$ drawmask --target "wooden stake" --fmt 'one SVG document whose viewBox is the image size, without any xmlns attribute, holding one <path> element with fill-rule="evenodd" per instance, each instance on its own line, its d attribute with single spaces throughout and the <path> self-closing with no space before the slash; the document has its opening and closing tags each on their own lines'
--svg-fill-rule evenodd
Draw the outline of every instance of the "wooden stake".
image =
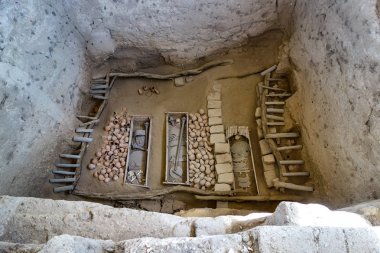
<svg viewBox="0 0 380 253">
<path fill-rule="evenodd" d="M 308 172 L 302 171 L 304 172 L 289 172 L 283 173 L 283 176 L 308 176 L 311 174 Z"/>
<path fill-rule="evenodd" d="M 282 126 L 286 124 L 283 122 L 267 122 L 267 126 Z"/>
<path fill-rule="evenodd" d="M 87 128 L 76 128 L 75 132 L 78 133 L 92 133 L 93 131 L 93 129 Z"/>
<path fill-rule="evenodd" d="M 70 164 L 60 163 L 56 163 L 55 165 L 56 167 L 65 168 L 76 168 L 80 166 L 80 164 Z"/>
<path fill-rule="evenodd" d="M 284 121 L 284 117 L 280 116 L 273 115 L 267 114 L 266 117 L 268 119 L 276 120 L 280 121 Z"/>
<path fill-rule="evenodd" d="M 302 149 L 302 145 L 292 145 L 294 146 L 289 146 L 277 147 L 278 152 L 279 151 L 292 150 Z"/>
<path fill-rule="evenodd" d="M 75 186 L 73 185 L 69 185 L 67 186 L 57 187 L 53 189 L 54 193 L 58 193 L 61 192 L 74 190 Z"/>
<path fill-rule="evenodd" d="M 74 182 L 78 179 L 74 178 L 62 178 L 58 179 L 54 178 L 55 179 L 49 179 L 49 182 L 52 183 L 69 183 Z"/>
<path fill-rule="evenodd" d="M 53 170 L 52 172 L 53 174 L 62 175 L 76 175 L 76 172 L 66 171 L 57 170 Z"/>
<path fill-rule="evenodd" d="M 270 102 L 265 102 L 266 105 L 283 105 L 286 103 L 283 101 L 274 101 Z"/>
<path fill-rule="evenodd" d="M 284 188 L 294 190 L 305 191 L 312 192 L 314 190 L 313 187 L 307 186 L 298 185 L 290 183 L 282 182 L 277 178 L 272 180 L 276 189 L 280 188 Z"/>
<path fill-rule="evenodd" d="M 279 94 L 267 94 L 266 97 L 289 97 L 293 94 L 286 93 L 283 93 Z"/>
<path fill-rule="evenodd" d="M 304 160 L 282 160 L 281 159 L 280 164 L 285 165 L 300 165 L 304 164 Z"/>
<path fill-rule="evenodd" d="M 267 113 L 284 113 L 284 109 L 276 108 L 267 108 Z"/>
<path fill-rule="evenodd" d="M 68 154 L 60 154 L 60 157 L 63 158 L 76 159 L 80 159 L 81 156 L 80 155 Z"/>
<path fill-rule="evenodd" d="M 297 133 L 274 133 L 272 134 L 268 134 L 264 137 L 267 139 L 286 138 L 295 138 L 299 137 L 299 134 Z"/>
<path fill-rule="evenodd" d="M 74 136 L 72 139 L 73 141 L 78 142 L 82 142 L 89 143 L 93 141 L 93 138 L 78 136 Z"/>
</svg>

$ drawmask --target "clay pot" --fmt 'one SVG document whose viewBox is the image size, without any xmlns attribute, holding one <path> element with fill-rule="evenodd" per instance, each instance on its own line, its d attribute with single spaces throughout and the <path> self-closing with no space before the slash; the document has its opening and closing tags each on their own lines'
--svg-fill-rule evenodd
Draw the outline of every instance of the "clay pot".
<svg viewBox="0 0 380 253">
<path fill-rule="evenodd" d="M 102 181 L 106 178 L 102 175 L 99 175 L 98 179 L 101 181 Z"/>
<path fill-rule="evenodd" d="M 96 165 L 94 164 L 89 164 L 88 167 L 89 170 L 92 170 L 96 168 Z"/>
<path fill-rule="evenodd" d="M 103 169 L 99 172 L 103 175 L 106 174 L 106 169 Z"/>
<path fill-rule="evenodd" d="M 109 178 L 105 178 L 104 182 L 108 183 L 108 181 L 109 183 L 111 179 Z"/>
</svg>

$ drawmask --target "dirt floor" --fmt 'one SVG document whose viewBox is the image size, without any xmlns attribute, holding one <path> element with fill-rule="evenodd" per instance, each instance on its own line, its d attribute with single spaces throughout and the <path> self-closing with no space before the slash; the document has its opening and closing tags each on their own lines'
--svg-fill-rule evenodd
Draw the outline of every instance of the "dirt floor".
<svg viewBox="0 0 380 253">
<path fill-rule="evenodd" d="M 165 174 L 165 112 L 196 112 L 201 108 L 206 109 L 208 93 L 216 79 L 232 76 L 238 76 L 259 71 L 269 67 L 277 62 L 278 49 L 282 34 L 274 32 L 269 33 L 241 48 L 231 50 L 225 55 L 211 58 L 206 60 L 223 59 L 234 59 L 234 64 L 216 67 L 206 71 L 199 75 L 195 76 L 193 81 L 181 87 L 175 87 L 173 81 L 164 81 L 140 78 L 117 79 L 111 92 L 109 102 L 101 117 L 100 122 L 93 135 L 95 141 L 89 145 L 83 164 L 82 174 L 77 187 L 80 191 L 91 193 L 102 193 L 125 194 L 136 192 L 146 191 L 146 189 L 125 185 L 121 179 L 107 183 L 101 182 L 94 178 L 91 171 L 85 168 L 102 142 L 102 136 L 106 134 L 103 128 L 112 112 L 120 112 L 126 108 L 129 115 L 149 115 L 153 116 L 149 175 L 150 189 L 161 189 L 168 186 L 163 185 Z M 256 106 L 256 84 L 263 79 L 258 75 L 252 75 L 242 78 L 229 78 L 216 81 L 222 85 L 222 101 L 223 123 L 226 127 L 233 125 L 244 125 L 249 127 L 258 182 L 261 195 L 278 194 L 276 190 L 268 190 L 265 183 L 258 142 L 254 113 Z M 201 207 L 215 207 L 216 203 L 212 201 L 208 202 L 194 201 L 191 195 L 177 193 L 175 198 L 186 203 L 186 208 Z M 266 204 L 259 205 L 231 203 L 230 207 L 238 208 L 271 210 L 276 205 Z M 161 94 L 152 94 L 151 96 L 139 95 L 137 91 L 144 86 L 156 86 Z M 143 72 L 160 73 L 158 74 L 177 72 L 173 67 L 163 66 L 163 67 L 143 70 Z"/>
</svg>

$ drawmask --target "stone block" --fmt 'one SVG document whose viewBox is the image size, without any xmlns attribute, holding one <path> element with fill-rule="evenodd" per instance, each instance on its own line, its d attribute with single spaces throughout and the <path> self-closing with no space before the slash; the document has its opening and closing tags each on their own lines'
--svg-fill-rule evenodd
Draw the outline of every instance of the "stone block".
<svg viewBox="0 0 380 253">
<path fill-rule="evenodd" d="M 218 175 L 219 174 L 229 173 L 233 172 L 233 168 L 231 164 L 230 163 L 226 163 L 224 164 L 217 164 L 215 165 L 215 169 Z"/>
<path fill-rule="evenodd" d="M 185 77 L 181 76 L 183 77 L 178 77 L 174 79 L 174 85 L 178 87 L 180 86 L 184 86 L 186 82 Z"/>
<path fill-rule="evenodd" d="M 269 146 L 268 142 L 264 139 L 260 140 L 259 142 L 261 153 L 261 155 L 266 155 L 272 153 L 272 151 L 270 147 Z"/>
<path fill-rule="evenodd" d="M 211 144 L 220 143 L 225 143 L 226 141 L 226 139 L 225 134 L 211 134 L 210 137 L 210 142 Z"/>
<path fill-rule="evenodd" d="M 222 191 L 220 192 L 227 191 L 231 191 L 231 186 L 228 184 L 223 184 L 225 183 L 221 184 L 218 183 L 216 184 L 215 185 L 214 191 Z"/>
<path fill-rule="evenodd" d="M 257 128 L 258 139 L 260 140 L 264 138 L 264 134 L 263 133 L 262 128 L 258 127 Z"/>
<path fill-rule="evenodd" d="M 266 170 L 268 171 L 264 171 L 264 175 L 266 183 L 269 189 L 270 188 L 274 186 L 273 181 L 273 179 L 277 178 L 276 171 L 274 170 Z"/>
<path fill-rule="evenodd" d="M 227 154 L 220 154 L 215 156 L 216 160 L 216 163 L 219 164 L 228 163 L 232 163 L 232 158 L 230 153 L 225 153 Z"/>
<path fill-rule="evenodd" d="M 263 166 L 264 172 L 267 171 L 274 170 L 276 169 L 276 165 L 275 163 L 269 164 L 267 164 L 263 162 Z"/>
<path fill-rule="evenodd" d="M 268 218 L 266 225 L 283 226 L 317 226 L 321 227 L 326 226 L 331 227 L 352 228 L 365 227 L 369 227 L 371 226 L 369 222 L 359 215 L 357 214 L 341 211 L 331 211 L 326 207 L 322 205 L 316 204 L 302 204 L 294 202 L 281 202 L 277 207 L 275 211 L 272 216 Z"/>
<path fill-rule="evenodd" d="M 208 94 L 207 99 L 208 101 L 213 100 L 219 100 L 220 102 L 221 98 L 221 93 L 219 92 L 211 92 L 213 93 L 209 93 L 209 96 Z"/>
<path fill-rule="evenodd" d="M 222 110 L 220 109 L 208 109 L 208 117 L 221 117 L 222 115 Z"/>
<path fill-rule="evenodd" d="M 218 125 L 222 124 L 222 118 L 220 117 L 209 117 L 208 121 L 209 125 L 210 126 L 214 125 Z"/>
<path fill-rule="evenodd" d="M 257 107 L 255 113 L 255 117 L 257 118 L 261 118 L 261 107 Z"/>
<path fill-rule="evenodd" d="M 227 143 L 215 143 L 214 148 L 214 152 L 217 154 L 229 153 L 230 151 L 230 145 Z"/>
<path fill-rule="evenodd" d="M 264 163 L 268 164 L 275 163 L 275 158 L 273 154 L 270 154 L 262 156 L 263 162 Z"/>
<path fill-rule="evenodd" d="M 224 126 L 222 125 L 215 125 L 210 127 L 210 132 L 211 134 L 216 133 L 224 133 Z"/>
<path fill-rule="evenodd" d="M 217 100 L 209 100 L 208 103 L 208 108 L 211 109 L 220 109 L 221 107 L 222 102 Z"/>
<path fill-rule="evenodd" d="M 213 86 L 213 90 L 217 92 L 220 92 L 222 88 L 222 87 L 221 83 L 218 83 L 214 82 Z"/>
<path fill-rule="evenodd" d="M 257 125 L 258 129 L 259 127 L 262 128 L 262 120 L 260 118 L 256 120 Z"/>
<path fill-rule="evenodd" d="M 218 183 L 223 183 L 232 184 L 234 181 L 234 174 L 232 173 L 224 173 L 226 174 L 222 174 L 218 175 Z"/>
</svg>

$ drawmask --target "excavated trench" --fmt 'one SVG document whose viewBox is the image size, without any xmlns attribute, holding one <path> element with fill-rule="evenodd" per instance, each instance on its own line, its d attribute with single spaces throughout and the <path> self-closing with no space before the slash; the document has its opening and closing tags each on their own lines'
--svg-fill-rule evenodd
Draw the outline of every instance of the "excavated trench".
<svg viewBox="0 0 380 253">
<path fill-rule="evenodd" d="M 379 44 L 379 23 L 375 1 L 364 1 L 358 9 L 355 1 L 335 2 L 285 1 L 208 1 L 201 3 L 190 1 L 167 1 L 161 4 L 150 1 L 97 1 L 90 3 L 67 0 L 53 5 L 46 0 L 26 5 L 9 1 L 0 3 L 1 16 L 0 47 L 0 115 L 2 122 L 0 129 L 0 194 L 72 200 L 85 199 L 114 205 L 168 213 L 194 208 L 219 207 L 272 212 L 281 200 L 322 203 L 331 207 L 340 207 L 378 198 L 380 170 Z"/>
</svg>

